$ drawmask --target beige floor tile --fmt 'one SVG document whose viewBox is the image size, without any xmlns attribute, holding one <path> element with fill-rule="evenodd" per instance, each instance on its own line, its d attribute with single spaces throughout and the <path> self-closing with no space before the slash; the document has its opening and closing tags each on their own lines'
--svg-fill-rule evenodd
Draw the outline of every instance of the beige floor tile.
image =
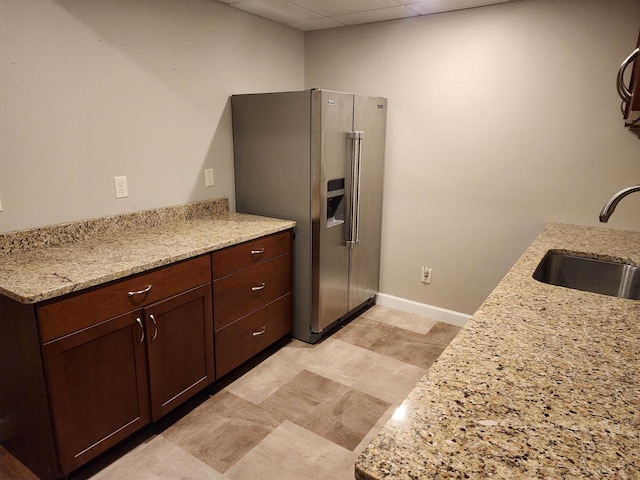
<svg viewBox="0 0 640 480">
<path fill-rule="evenodd" d="M 136 448 L 92 477 L 91 480 L 120 480 L 125 479 L 148 480 L 222 480 L 223 475 L 174 444 L 160 436 L 156 436 Z"/>
<path fill-rule="evenodd" d="M 324 377 L 305 370 L 264 401 L 261 406 L 275 417 L 289 420 L 349 450 L 353 450 L 376 423 L 389 406 L 387 402 Z"/>
<path fill-rule="evenodd" d="M 211 466 L 218 471 L 223 473 L 232 465 L 242 457 L 278 426 L 279 422 L 265 410 L 254 404 L 225 391 L 221 391 L 163 432 L 162 436 L 179 446 L 187 452 Z"/>
<path fill-rule="evenodd" d="M 301 372 L 304 368 L 303 366 L 288 360 L 286 353 L 287 349 L 293 352 L 301 350 L 303 348 L 295 343 L 303 343 L 298 341 L 294 341 L 283 348 L 226 387 L 226 390 L 237 396 L 253 403 L 258 404 L 280 388 Z"/>
<path fill-rule="evenodd" d="M 424 369 L 337 339 L 333 336 L 314 346 L 302 348 L 288 346 L 277 352 L 278 360 L 288 365 L 291 364 L 329 378 L 335 381 L 360 390 L 392 403 L 400 403 L 425 373 Z M 353 322 L 364 321 L 359 319 Z"/>
<path fill-rule="evenodd" d="M 306 364 L 308 370 L 369 394 L 390 403 L 401 403 L 422 377 L 427 370 L 336 339 L 331 338 L 322 343 L 314 353 L 313 359 Z"/>
<path fill-rule="evenodd" d="M 333 338 L 347 342 L 375 352 L 425 369 L 431 366 L 458 331 L 459 327 L 438 323 L 431 328 L 429 335 L 424 335 L 378 322 L 367 318 L 361 317 L 336 333 Z M 438 332 L 435 336 L 430 332 Z"/>
<path fill-rule="evenodd" d="M 411 331 L 420 334 L 426 334 L 437 322 L 437 321 L 421 316 L 388 308 L 380 305 L 375 305 L 360 316 L 367 318 L 399 328 Z"/>
<path fill-rule="evenodd" d="M 446 347 L 454 339 L 461 329 L 461 327 L 444 323 L 439 321 L 429 332 L 430 341 L 437 344 L 440 344 Z"/>
<path fill-rule="evenodd" d="M 353 480 L 355 456 L 347 450 L 291 422 L 285 421 L 256 447 L 226 472 L 225 479 L 232 480 L 260 479 L 297 480 Z"/>
<path fill-rule="evenodd" d="M 354 462 L 357 458 L 373 439 L 387 422 L 389 421 L 399 406 L 395 404 L 390 406 L 379 419 L 364 438 L 361 441 L 357 447 L 353 450 L 352 454 Z"/>
</svg>

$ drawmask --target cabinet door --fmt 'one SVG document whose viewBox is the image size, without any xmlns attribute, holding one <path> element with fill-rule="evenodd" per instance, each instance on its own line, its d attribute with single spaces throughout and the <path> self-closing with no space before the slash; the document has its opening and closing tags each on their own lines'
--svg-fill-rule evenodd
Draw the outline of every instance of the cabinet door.
<svg viewBox="0 0 640 480">
<path fill-rule="evenodd" d="M 145 355 L 144 333 L 140 316 L 142 311 L 138 310 L 111 319 L 43 345 L 43 349 L 56 439 L 59 451 L 59 459 L 62 472 L 66 474 L 125 438 L 149 422 L 149 402 Z"/>
<path fill-rule="evenodd" d="M 211 283 L 201 286 L 144 308 L 148 347 L 148 355 L 152 419 L 156 420 L 206 386 L 214 380 L 213 329 Z"/>
</svg>

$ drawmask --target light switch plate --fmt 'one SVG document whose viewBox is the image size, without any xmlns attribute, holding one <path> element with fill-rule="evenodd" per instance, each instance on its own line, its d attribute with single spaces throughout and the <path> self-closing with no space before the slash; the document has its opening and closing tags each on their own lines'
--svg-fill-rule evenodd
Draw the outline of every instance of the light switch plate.
<svg viewBox="0 0 640 480">
<path fill-rule="evenodd" d="M 211 169 L 205 169 L 205 182 L 207 187 L 213 186 L 215 185 L 214 178 L 214 174 L 213 169 L 209 168 Z"/>
</svg>

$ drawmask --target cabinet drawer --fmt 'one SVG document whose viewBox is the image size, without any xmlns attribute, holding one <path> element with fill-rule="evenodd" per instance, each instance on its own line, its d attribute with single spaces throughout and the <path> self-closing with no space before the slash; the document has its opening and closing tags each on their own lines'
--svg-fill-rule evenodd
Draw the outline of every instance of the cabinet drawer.
<svg viewBox="0 0 640 480">
<path fill-rule="evenodd" d="M 292 257 L 290 253 L 272 259 L 253 267 L 215 281 L 213 286 L 214 298 L 214 322 L 215 330 L 222 328 L 235 320 L 252 312 L 288 293 L 292 290 L 292 270 L 291 265 Z"/>
<path fill-rule="evenodd" d="M 292 250 L 292 232 L 289 230 L 284 232 L 272 235 L 214 252 L 212 264 L 213 279 L 217 279 L 235 272 L 258 264 Z"/>
<path fill-rule="evenodd" d="M 211 269 L 210 255 L 207 254 L 134 276 L 59 299 L 44 303 L 37 308 L 38 319 L 43 343 L 95 324 L 121 314 L 200 285 L 210 281 Z"/>
<path fill-rule="evenodd" d="M 253 313 L 229 325 L 215 333 L 216 379 L 221 377 L 279 339 L 291 332 L 292 328 L 292 295 L 288 294 Z"/>
</svg>

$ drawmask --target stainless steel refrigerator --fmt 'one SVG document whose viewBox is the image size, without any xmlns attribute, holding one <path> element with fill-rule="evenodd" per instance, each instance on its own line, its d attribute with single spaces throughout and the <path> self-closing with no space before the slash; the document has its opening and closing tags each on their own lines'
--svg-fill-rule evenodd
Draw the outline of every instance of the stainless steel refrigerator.
<svg viewBox="0 0 640 480">
<path fill-rule="evenodd" d="M 232 95 L 233 141 L 234 147 L 236 210 L 241 212 L 290 219 L 297 221 L 294 245 L 294 337 L 314 344 L 328 331 L 361 310 L 375 303 L 379 285 L 383 175 L 387 102 L 385 98 L 363 96 L 317 89 L 294 92 Z"/>
</svg>

